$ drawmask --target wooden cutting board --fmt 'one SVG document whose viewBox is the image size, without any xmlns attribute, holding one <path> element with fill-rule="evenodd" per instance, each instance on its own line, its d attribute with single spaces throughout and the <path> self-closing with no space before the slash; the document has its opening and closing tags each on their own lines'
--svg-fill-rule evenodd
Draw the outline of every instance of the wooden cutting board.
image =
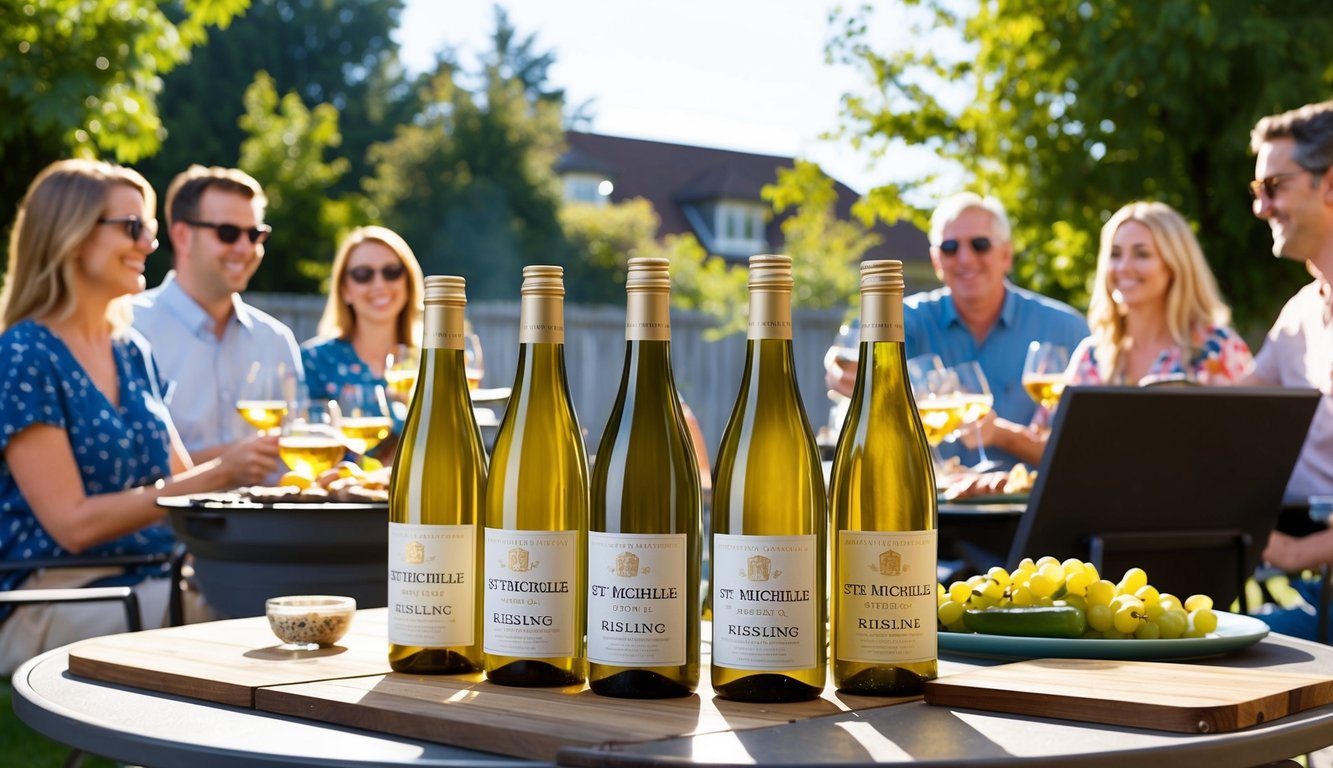
<svg viewBox="0 0 1333 768">
<path fill-rule="evenodd" d="M 921 697 L 883 698 L 846 696 L 828 687 L 822 699 L 790 704 L 749 704 L 715 699 L 707 680 L 707 658 L 699 691 L 687 698 L 646 701 L 600 697 L 582 685 L 548 689 L 503 687 L 486 682 L 481 674 L 454 676 L 417 676 L 391 673 L 387 660 L 387 609 L 359 610 L 346 637 L 335 647 L 307 652 L 281 651 L 263 616 L 96 638 L 70 648 L 69 671 L 77 676 L 187 697 L 514 756 L 553 761 L 559 747 L 632 742 L 719 731 L 760 728 L 852 710 L 916 701 Z"/>
<path fill-rule="evenodd" d="M 69 653 L 69 672 L 78 676 L 229 705 L 254 708 L 254 691 L 265 686 L 388 673 L 386 609 L 359 610 L 341 644 L 313 651 L 283 651 L 264 617 L 236 619 L 93 638 L 73 646 Z"/>
<path fill-rule="evenodd" d="M 1280 718 L 1307 709 L 1333 703 L 1333 678 L 1262 670 L 1158 662 L 1049 659 L 1020 662 L 966 672 L 926 683 L 925 702 L 932 704 L 1188 733 L 1211 733 L 1231 731 Z"/>
</svg>

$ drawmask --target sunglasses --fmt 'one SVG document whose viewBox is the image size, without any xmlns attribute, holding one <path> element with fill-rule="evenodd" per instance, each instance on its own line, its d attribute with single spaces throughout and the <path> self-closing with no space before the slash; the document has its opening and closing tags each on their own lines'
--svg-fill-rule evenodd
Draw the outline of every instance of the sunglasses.
<svg viewBox="0 0 1333 768">
<path fill-rule="evenodd" d="M 149 223 L 137 215 L 129 215 L 120 217 L 98 219 L 97 224 L 123 225 L 126 232 L 137 243 L 146 229 L 155 234 L 156 222 Z"/>
<path fill-rule="evenodd" d="M 967 242 L 975 254 L 986 254 L 992 247 L 992 243 L 990 238 L 986 237 L 977 237 L 964 241 L 953 239 L 945 240 L 938 245 L 939 250 L 946 255 L 952 256 L 958 253 L 962 242 Z"/>
<path fill-rule="evenodd" d="M 1299 175 L 1305 171 L 1289 172 L 1274 174 L 1261 180 L 1255 180 L 1248 183 L 1249 190 L 1253 199 L 1258 200 L 1265 198 L 1272 200 L 1286 179 Z"/>
<path fill-rule="evenodd" d="M 358 266 L 348 270 L 347 275 L 352 281 L 358 284 L 369 284 L 373 280 L 377 270 L 368 266 Z M 404 276 L 406 269 L 402 264 L 389 264 L 379 269 L 378 272 L 386 282 L 396 282 Z"/>
<path fill-rule="evenodd" d="M 247 229 L 231 224 L 225 224 L 188 220 L 182 222 L 194 228 L 206 228 L 215 230 L 217 238 L 224 244 L 234 244 L 242 234 L 246 234 L 252 244 L 259 244 L 265 241 L 272 231 L 272 227 L 268 225 L 262 225 Z"/>
</svg>

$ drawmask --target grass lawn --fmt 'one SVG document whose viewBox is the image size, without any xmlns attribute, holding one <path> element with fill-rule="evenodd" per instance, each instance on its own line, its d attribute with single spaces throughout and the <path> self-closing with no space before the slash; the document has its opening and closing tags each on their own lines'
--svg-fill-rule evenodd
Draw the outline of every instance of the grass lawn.
<svg viewBox="0 0 1333 768">
<path fill-rule="evenodd" d="M 23 766 L 27 768 L 58 768 L 64 764 L 70 752 L 70 748 L 44 737 L 27 727 L 14 713 L 12 706 L 12 690 L 9 678 L 0 678 L 0 755 L 4 756 L 4 764 L 10 766 Z M 87 768 L 114 768 L 115 762 L 101 758 L 89 758 L 82 764 Z"/>
</svg>

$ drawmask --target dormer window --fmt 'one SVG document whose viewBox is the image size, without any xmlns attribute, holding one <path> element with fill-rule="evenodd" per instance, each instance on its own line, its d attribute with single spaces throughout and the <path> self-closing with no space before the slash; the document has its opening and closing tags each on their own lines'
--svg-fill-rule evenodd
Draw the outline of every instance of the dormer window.
<svg viewBox="0 0 1333 768">
<path fill-rule="evenodd" d="M 599 174 L 579 173 L 575 172 L 563 174 L 564 199 L 568 201 L 586 203 L 596 205 L 605 205 L 608 201 L 613 188 L 612 182 Z"/>
<path fill-rule="evenodd" d="M 765 208 L 757 203 L 733 200 L 724 200 L 718 202 L 714 210 L 714 250 L 720 255 L 738 258 L 744 258 L 768 250 L 765 238 Z"/>
</svg>

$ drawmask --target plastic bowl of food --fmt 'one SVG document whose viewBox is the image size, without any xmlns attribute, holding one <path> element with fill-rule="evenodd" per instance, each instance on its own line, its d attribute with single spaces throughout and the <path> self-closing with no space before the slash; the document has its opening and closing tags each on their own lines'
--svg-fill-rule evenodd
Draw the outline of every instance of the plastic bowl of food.
<svg viewBox="0 0 1333 768">
<path fill-rule="evenodd" d="M 266 602 L 266 614 L 272 630 L 288 649 L 307 650 L 334 645 L 347 633 L 356 609 L 355 598 L 340 596 L 312 595 L 270 597 Z"/>
</svg>

